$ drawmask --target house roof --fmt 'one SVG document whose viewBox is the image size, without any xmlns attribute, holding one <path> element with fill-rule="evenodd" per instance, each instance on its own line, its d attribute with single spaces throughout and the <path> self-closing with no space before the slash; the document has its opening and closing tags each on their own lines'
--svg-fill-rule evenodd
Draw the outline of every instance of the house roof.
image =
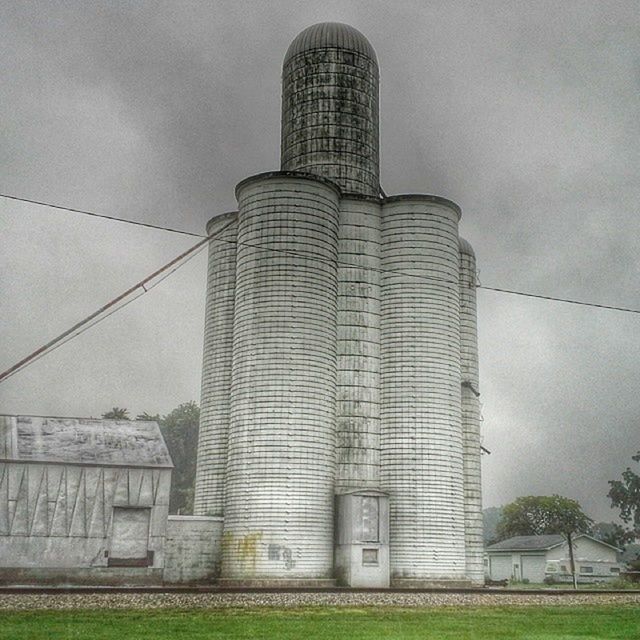
<svg viewBox="0 0 640 640">
<path fill-rule="evenodd" d="M 487 551 L 492 550 L 498 551 L 505 550 L 546 550 L 562 544 L 564 541 L 564 536 L 557 534 L 552 535 L 518 536 L 506 539 L 487 547 Z"/>
<path fill-rule="evenodd" d="M 0 459 L 13 461 L 121 466 L 164 467 L 169 469 L 173 466 L 169 453 L 157 423 L 152 421 L 131 421 L 85 418 L 66 418 L 31 416 L 5 416 L 0 416 Z"/>
<path fill-rule="evenodd" d="M 486 551 L 545 551 L 561 545 L 565 542 L 564 536 L 559 534 L 554 534 L 550 535 L 516 536 L 496 543 L 487 547 Z M 600 544 L 620 552 L 620 549 L 586 534 L 580 534 L 574 537 L 576 540 L 583 537 L 588 538 Z"/>
</svg>

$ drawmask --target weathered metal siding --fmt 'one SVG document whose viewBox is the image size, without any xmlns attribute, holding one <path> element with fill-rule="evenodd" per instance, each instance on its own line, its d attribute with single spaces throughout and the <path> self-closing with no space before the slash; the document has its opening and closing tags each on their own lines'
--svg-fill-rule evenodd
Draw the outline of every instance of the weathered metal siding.
<svg viewBox="0 0 640 640">
<path fill-rule="evenodd" d="M 0 416 L 0 584 L 49 584 L 74 583 L 97 584 L 146 584 L 161 581 L 172 462 L 158 426 L 155 422 L 21 416 Z M 122 566 L 133 559 L 139 566 Z"/>
<path fill-rule="evenodd" d="M 483 552 L 483 528 L 481 482 L 481 449 L 478 356 L 476 288 L 476 266 L 474 253 L 468 242 L 460 237 L 460 338 L 461 360 L 461 397 L 464 452 L 464 489 L 466 569 L 467 577 L 475 583 L 482 583 L 484 579 Z"/>
<path fill-rule="evenodd" d="M 338 280 L 337 405 L 338 466 L 336 489 L 379 488 L 380 442 L 380 205 L 377 201 L 342 199 L 340 216 Z"/>
<path fill-rule="evenodd" d="M 321 179 L 277 173 L 251 177 L 238 185 L 239 214 L 230 424 L 225 495 L 222 577 L 226 579 L 270 579 L 331 578 L 333 565 L 333 493 L 335 477 L 335 437 L 337 270 L 337 238 L 339 218 L 339 194 L 337 188 Z"/>
<path fill-rule="evenodd" d="M 381 373 L 382 395 L 381 418 L 381 488 L 390 492 L 390 549 L 392 582 L 403 578 L 413 580 L 462 580 L 465 575 L 462 431 L 460 399 L 460 359 L 458 209 L 453 203 L 438 197 L 414 195 L 388 198 L 382 206 L 382 264 Z"/>
<path fill-rule="evenodd" d="M 229 420 L 232 355 L 237 225 L 237 212 L 214 217 L 207 226 L 207 234 L 211 235 L 220 230 L 220 235 L 210 242 L 209 251 L 204 338 L 202 385 L 197 468 L 195 486 L 194 514 L 199 515 L 221 516 L 223 509 L 227 440 Z"/>
<path fill-rule="evenodd" d="M 148 549 L 154 552 L 153 566 L 162 567 L 165 530 L 168 510 L 171 469 L 105 467 L 51 463 L 0 462 L 0 568 L 73 568 L 106 567 L 110 550 L 114 507 L 140 507 L 149 509 L 150 525 L 148 536 Z"/>
<path fill-rule="evenodd" d="M 281 169 L 291 171 L 304 171 L 329 178 L 341 187 L 344 193 L 362 194 L 377 197 L 379 193 L 379 121 L 378 92 L 379 74 L 375 53 L 362 34 L 345 25 L 333 25 L 333 30 L 322 31 L 324 25 L 315 25 L 300 34 L 292 44 L 283 66 Z"/>
</svg>

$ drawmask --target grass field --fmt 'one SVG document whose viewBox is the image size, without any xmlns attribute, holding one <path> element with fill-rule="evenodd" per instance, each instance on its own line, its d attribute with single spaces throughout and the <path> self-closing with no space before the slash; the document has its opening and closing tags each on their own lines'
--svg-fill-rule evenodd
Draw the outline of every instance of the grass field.
<svg viewBox="0 0 640 640">
<path fill-rule="evenodd" d="M 640 611 L 637 606 L 602 605 L 585 607 L 505 607 L 413 609 L 373 608 L 341 608 L 319 607 L 281 610 L 271 609 L 237 610 L 167 610 L 99 611 L 91 610 L 1 612 L 0 617 L 0 637 L 13 640 L 69 640 L 73 639 L 120 640 L 130 639 L 143 640 L 260 639 L 313 640 L 410 639 L 431 640 L 493 640 L 497 639 L 522 640 L 572 639 L 589 640 L 615 639 L 628 640 L 640 639 Z"/>
</svg>

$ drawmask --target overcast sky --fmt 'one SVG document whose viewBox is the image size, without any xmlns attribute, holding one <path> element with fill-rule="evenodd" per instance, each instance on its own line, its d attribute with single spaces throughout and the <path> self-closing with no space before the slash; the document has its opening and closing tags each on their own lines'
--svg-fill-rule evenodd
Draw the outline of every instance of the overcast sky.
<svg viewBox="0 0 640 640">
<path fill-rule="evenodd" d="M 248 175 L 279 168 L 280 77 L 282 59 L 290 41 L 304 28 L 319 21 L 345 21 L 364 33 L 377 51 L 381 72 L 382 185 L 387 193 L 428 192 L 451 198 L 463 207 L 461 233 L 476 247 L 481 284 L 640 309 L 640 52 L 640 14 L 637 1 L 491 2 L 416 1 L 380 2 L 262 0 L 145 2 L 43 1 L 0 4 L 0 192 L 198 232 L 214 214 L 235 209 L 234 186 Z M 479 308 L 484 444 L 492 453 L 484 458 L 484 506 L 498 506 L 520 495 L 559 493 L 577 499 L 594 518 L 610 520 L 607 480 L 617 477 L 640 447 L 640 315 L 573 306 L 479 290 Z M 98 416 L 115 405 L 131 412 L 166 413 L 180 403 L 199 399 L 206 259 L 204 252 L 146 295 L 0 386 L 1 413 Z M 4 369 L 194 243 L 195 239 L 0 199 L 2 334 L 0 369 Z"/>
</svg>

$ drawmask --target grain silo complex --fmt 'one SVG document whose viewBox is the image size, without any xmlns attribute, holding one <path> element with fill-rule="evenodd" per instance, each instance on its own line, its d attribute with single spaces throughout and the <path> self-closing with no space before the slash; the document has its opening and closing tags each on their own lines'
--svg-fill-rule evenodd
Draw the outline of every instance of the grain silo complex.
<svg viewBox="0 0 640 640">
<path fill-rule="evenodd" d="M 380 187 L 379 150 L 378 65 L 374 49 L 362 34 L 345 24 L 323 23 L 305 29 L 290 45 L 283 64 L 281 170 L 249 177 L 237 186 L 238 211 L 212 218 L 207 293 L 201 419 L 194 514 L 222 520 L 220 583 L 228 585 L 292 585 L 408 586 L 479 584 L 483 581 L 479 417 L 474 254 L 469 244 L 458 236 L 460 207 L 443 197 L 421 194 L 385 196 Z"/>
</svg>

